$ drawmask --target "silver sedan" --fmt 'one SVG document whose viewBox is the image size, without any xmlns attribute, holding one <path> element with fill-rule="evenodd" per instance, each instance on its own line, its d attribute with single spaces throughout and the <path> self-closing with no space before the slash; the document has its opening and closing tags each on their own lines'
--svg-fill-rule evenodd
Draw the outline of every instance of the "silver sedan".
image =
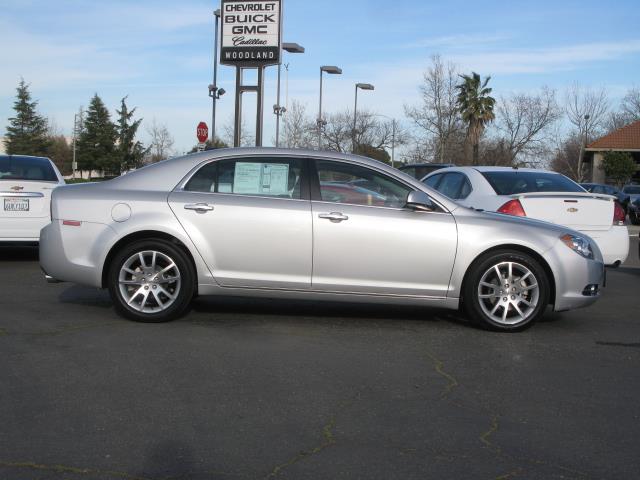
<svg viewBox="0 0 640 480">
<path fill-rule="evenodd" d="M 400 171 L 362 157 L 325 152 L 275 149 L 234 149 L 205 152 L 161 162 L 107 182 L 62 187 L 53 191 L 52 222 L 40 232 L 40 263 L 49 281 L 68 281 L 108 289 L 118 312 L 135 321 L 156 322 L 171 320 L 185 313 L 195 295 L 232 295 L 421 305 L 463 310 L 472 321 L 485 328 L 504 331 L 519 331 L 533 324 L 550 304 L 557 312 L 590 305 L 599 297 L 604 275 L 602 255 L 590 237 L 567 228 L 543 222 L 465 208 Z"/>
</svg>

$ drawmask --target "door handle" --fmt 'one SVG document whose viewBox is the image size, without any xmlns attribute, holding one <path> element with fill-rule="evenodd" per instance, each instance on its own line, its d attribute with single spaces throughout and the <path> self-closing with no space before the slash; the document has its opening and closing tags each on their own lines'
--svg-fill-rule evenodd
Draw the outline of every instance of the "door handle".
<svg viewBox="0 0 640 480">
<path fill-rule="evenodd" d="M 201 214 L 214 210 L 214 207 L 208 204 L 204 203 L 199 203 L 195 204 L 186 204 L 183 209 L 189 210 L 193 210 Z"/>
<path fill-rule="evenodd" d="M 343 221 L 348 220 L 349 217 L 339 212 L 332 212 L 330 213 L 321 213 L 317 216 L 322 219 L 327 219 L 333 222 L 339 222 Z"/>
</svg>

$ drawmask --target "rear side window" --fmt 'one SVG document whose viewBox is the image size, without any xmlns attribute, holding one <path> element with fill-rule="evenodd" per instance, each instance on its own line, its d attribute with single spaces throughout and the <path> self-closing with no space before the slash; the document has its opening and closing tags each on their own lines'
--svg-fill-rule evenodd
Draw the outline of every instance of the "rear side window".
<svg viewBox="0 0 640 480">
<path fill-rule="evenodd" d="M 515 171 L 485 171 L 481 173 L 487 180 L 498 195 L 512 195 L 522 193 L 547 192 L 584 192 L 585 190 L 579 185 L 563 175 L 559 174 L 545 172 Z"/>
<path fill-rule="evenodd" d="M 31 157 L 7 156 L 0 156 L 0 180 L 44 181 L 47 182 L 59 182 L 56 174 L 49 160 L 45 158 Z"/>
<path fill-rule="evenodd" d="M 629 194 L 635 195 L 640 194 L 640 186 L 625 186 L 623 190 L 624 193 Z"/>
<path fill-rule="evenodd" d="M 202 167 L 189 181 L 185 186 L 186 191 L 209 193 L 219 193 L 300 199 L 301 193 L 302 161 L 297 159 L 260 159 L 224 160 L 210 163 Z"/>
</svg>

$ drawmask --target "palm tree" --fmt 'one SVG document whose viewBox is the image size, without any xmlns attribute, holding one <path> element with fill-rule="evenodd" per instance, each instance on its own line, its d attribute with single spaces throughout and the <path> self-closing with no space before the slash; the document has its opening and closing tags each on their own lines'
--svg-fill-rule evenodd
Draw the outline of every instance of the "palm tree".
<svg viewBox="0 0 640 480">
<path fill-rule="evenodd" d="M 495 119 L 494 108 L 496 100 L 489 95 L 493 89 L 486 87 L 491 77 L 487 76 L 483 83 L 479 74 L 473 71 L 471 75 L 460 75 L 463 81 L 456 87 L 459 91 L 457 99 L 457 104 L 463 120 L 467 125 L 467 144 L 466 153 L 468 162 L 477 166 L 479 157 L 479 142 L 487 123 L 491 122 Z M 468 147 L 472 145 L 472 150 Z"/>
</svg>

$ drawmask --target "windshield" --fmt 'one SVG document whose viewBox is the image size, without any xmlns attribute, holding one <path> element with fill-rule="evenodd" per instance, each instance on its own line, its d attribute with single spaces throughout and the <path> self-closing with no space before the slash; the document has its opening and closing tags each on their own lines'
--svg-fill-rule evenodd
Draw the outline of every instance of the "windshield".
<svg viewBox="0 0 640 480">
<path fill-rule="evenodd" d="M 563 175 L 547 172 L 515 171 L 489 171 L 481 172 L 493 188 L 498 195 L 510 195 L 523 193 L 544 192 L 585 192 L 585 190 L 579 185 Z"/>
<path fill-rule="evenodd" d="M 35 157 L 26 157 L 0 156 L 0 180 L 46 181 L 47 182 L 57 182 L 58 179 L 52 166 L 48 159 Z"/>
<path fill-rule="evenodd" d="M 640 186 L 626 186 L 625 188 L 624 186 L 623 192 L 629 194 L 640 194 Z"/>
</svg>

